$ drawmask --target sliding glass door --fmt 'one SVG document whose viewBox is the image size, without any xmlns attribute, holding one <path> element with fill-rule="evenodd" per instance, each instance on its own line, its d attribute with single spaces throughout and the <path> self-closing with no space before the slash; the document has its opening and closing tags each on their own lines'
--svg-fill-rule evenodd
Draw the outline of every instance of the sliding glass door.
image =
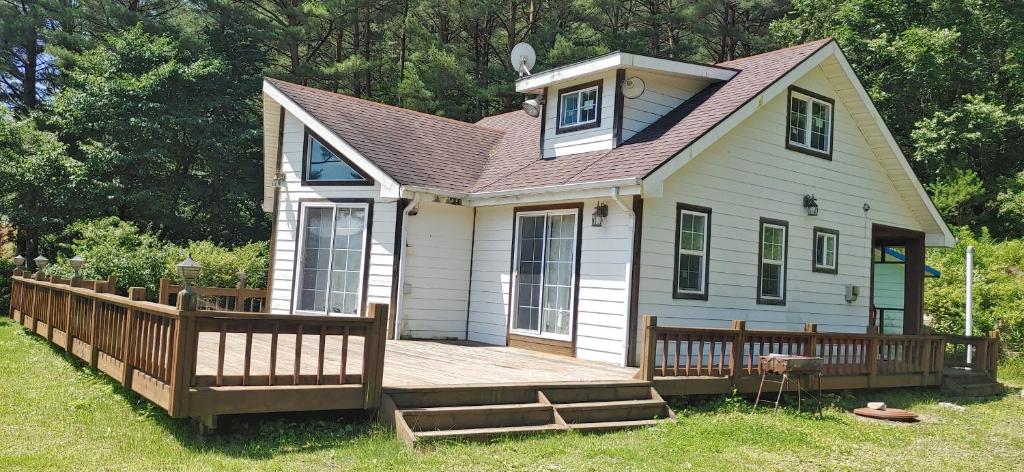
<svg viewBox="0 0 1024 472">
<path fill-rule="evenodd" d="M 516 279 L 514 285 L 514 299 L 511 329 L 516 333 L 570 340 L 572 332 L 573 297 L 575 282 L 577 210 L 557 210 L 559 211 L 519 213 L 517 217 L 516 248 Z"/>
<path fill-rule="evenodd" d="M 360 315 L 366 230 L 366 207 L 358 206 L 311 205 L 303 208 L 299 250 L 300 264 L 295 311 L 334 315 Z"/>
</svg>

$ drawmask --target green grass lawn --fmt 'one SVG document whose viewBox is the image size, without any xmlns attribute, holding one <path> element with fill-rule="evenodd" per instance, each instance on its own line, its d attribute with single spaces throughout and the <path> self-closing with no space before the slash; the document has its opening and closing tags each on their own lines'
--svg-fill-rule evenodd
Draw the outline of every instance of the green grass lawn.
<svg viewBox="0 0 1024 472">
<path fill-rule="evenodd" d="M 678 405 L 678 421 L 648 429 L 606 434 L 567 433 L 478 444 L 435 444 L 413 452 L 404 448 L 385 427 L 340 418 L 288 417 L 248 419 L 236 422 L 231 435 L 199 439 L 194 423 L 172 419 L 134 394 L 128 392 L 5 318 L 0 319 L 0 469 L 7 470 L 153 470 L 157 469 L 222 470 L 370 469 L 375 470 L 681 470 L 734 469 L 809 470 L 1021 470 L 1024 458 L 1024 400 L 1016 393 L 1024 383 L 1024 369 L 1003 368 L 1003 382 L 1014 387 L 1015 393 L 1003 397 L 969 401 L 945 397 L 935 390 L 909 390 L 833 395 L 823 418 L 791 411 L 749 413 L 749 404 L 735 397 Z M 911 425 L 884 424 L 856 418 L 844 410 L 875 399 L 920 413 L 924 421 Z M 937 405 L 945 400 L 966 406 L 966 412 Z"/>
</svg>

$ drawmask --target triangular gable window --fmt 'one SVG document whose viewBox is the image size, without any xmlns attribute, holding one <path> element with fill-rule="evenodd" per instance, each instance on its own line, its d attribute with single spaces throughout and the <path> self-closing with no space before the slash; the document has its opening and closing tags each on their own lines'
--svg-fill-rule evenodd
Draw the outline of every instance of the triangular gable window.
<svg viewBox="0 0 1024 472">
<path fill-rule="evenodd" d="M 325 183 L 340 183 L 358 185 L 373 184 L 372 180 L 359 172 L 354 165 L 333 148 L 325 144 L 317 137 L 310 133 L 307 133 L 304 180 L 308 182 Z"/>
</svg>

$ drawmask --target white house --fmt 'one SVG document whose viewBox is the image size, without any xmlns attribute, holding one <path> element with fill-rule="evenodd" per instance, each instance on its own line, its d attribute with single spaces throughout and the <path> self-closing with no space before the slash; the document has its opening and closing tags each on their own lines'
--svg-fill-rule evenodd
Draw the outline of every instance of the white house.
<svg viewBox="0 0 1024 472">
<path fill-rule="evenodd" d="M 518 79 L 516 88 L 543 103 L 537 118 L 521 110 L 466 123 L 269 79 L 264 82 L 265 209 L 274 213 L 270 291 L 272 312 L 326 315 L 388 314 L 396 337 L 464 340 L 516 346 L 619 364 L 635 363 L 640 314 L 658 315 L 660 325 L 727 327 L 732 320 L 746 320 L 748 328 L 802 330 L 805 323 L 816 323 L 822 331 L 861 332 L 874 325 L 891 332 L 918 333 L 922 325 L 924 246 L 950 246 L 954 240 L 837 45 L 829 39 L 715 65 L 692 64 L 617 52 Z"/>
</svg>

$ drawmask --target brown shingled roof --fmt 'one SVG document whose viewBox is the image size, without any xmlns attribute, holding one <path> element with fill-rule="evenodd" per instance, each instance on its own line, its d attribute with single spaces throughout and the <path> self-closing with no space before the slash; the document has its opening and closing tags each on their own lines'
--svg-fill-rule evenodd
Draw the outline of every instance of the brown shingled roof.
<svg viewBox="0 0 1024 472">
<path fill-rule="evenodd" d="M 387 173 L 402 184 L 467 193 L 499 191 L 646 177 L 673 156 L 693 143 L 832 40 L 825 39 L 719 64 L 741 71 L 729 81 L 711 85 L 614 149 L 576 154 L 545 160 L 539 157 L 540 120 L 518 111 L 487 117 L 474 124 L 461 122 L 269 79 L 271 83 Z"/>
</svg>

